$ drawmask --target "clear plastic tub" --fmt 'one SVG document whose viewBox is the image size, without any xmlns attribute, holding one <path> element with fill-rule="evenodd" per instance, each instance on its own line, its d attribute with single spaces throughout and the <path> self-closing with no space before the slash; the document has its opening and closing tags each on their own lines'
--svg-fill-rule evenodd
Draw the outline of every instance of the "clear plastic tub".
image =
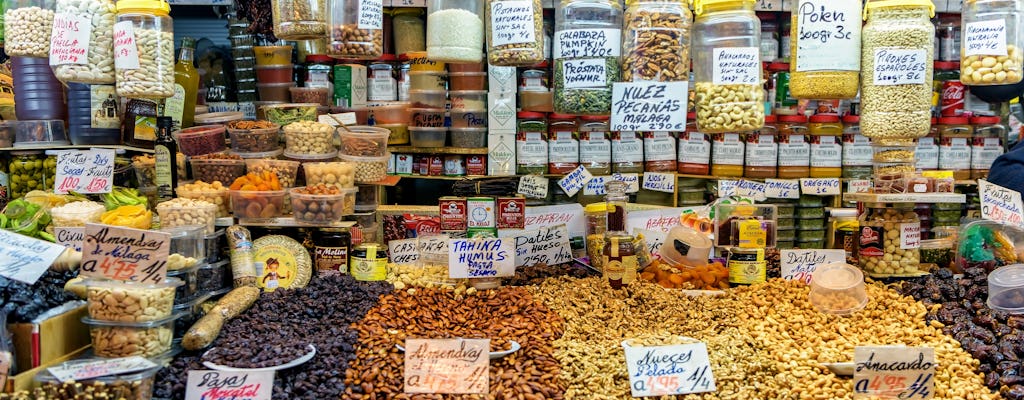
<svg viewBox="0 0 1024 400">
<path fill-rule="evenodd" d="M 41 121 L 10 121 L 6 123 L 13 127 L 15 138 L 13 147 L 45 147 L 55 145 L 66 145 L 70 143 L 65 130 L 64 122 L 61 120 L 43 120 Z"/>
<path fill-rule="evenodd" d="M 344 155 L 339 155 L 340 159 L 345 162 L 354 163 L 355 167 L 354 179 L 356 183 L 376 183 L 386 178 L 387 174 L 387 166 L 390 158 L 390 154 L 380 157 L 363 157 Z"/>
<path fill-rule="evenodd" d="M 259 108 L 263 113 L 265 119 L 282 126 L 286 126 L 291 123 L 299 121 L 317 121 L 317 110 L 318 104 L 314 103 L 280 103 L 276 104 L 269 104 L 263 105 Z"/>
<path fill-rule="evenodd" d="M 410 116 L 409 109 L 412 105 L 408 102 L 389 102 L 369 107 L 369 116 L 377 124 L 408 124 L 410 121 Z M 441 107 L 444 107 L 443 102 Z"/>
<path fill-rule="evenodd" d="M 446 108 L 448 92 L 443 90 L 409 90 L 409 100 L 412 107 L 421 108 Z"/>
<path fill-rule="evenodd" d="M 321 184 L 334 185 L 340 188 L 349 188 L 354 186 L 355 182 L 354 178 L 355 176 L 356 165 L 352 163 L 342 162 L 317 162 L 315 163 L 307 163 L 303 165 L 306 183 L 308 185 L 314 185 Z"/>
<path fill-rule="evenodd" d="M 191 326 L 206 314 L 203 303 L 212 297 L 211 293 L 200 290 L 200 292 L 205 294 L 199 295 L 188 301 L 174 306 L 174 314 L 181 316 L 174 322 L 174 338 L 180 338 L 191 328 Z"/>
<path fill-rule="evenodd" d="M 233 286 L 229 258 L 218 262 L 200 266 L 198 271 L 200 290 L 208 293 L 230 288 Z"/>
<path fill-rule="evenodd" d="M 316 103 L 325 106 L 330 105 L 330 94 L 328 88 L 314 87 L 293 87 L 289 89 L 291 101 L 298 103 Z"/>
<path fill-rule="evenodd" d="M 201 155 L 221 152 L 227 149 L 225 137 L 225 127 L 222 125 L 207 125 L 188 128 L 173 132 L 173 136 L 177 141 L 180 151 L 187 156 Z"/>
<path fill-rule="evenodd" d="M 281 45 L 279 46 L 256 46 L 252 48 L 255 56 L 256 64 L 262 66 L 290 64 L 292 57 L 292 45 Z M 279 32 L 275 27 L 275 33 L 279 38 L 283 38 L 283 32 Z M 277 16 L 276 11 L 274 17 L 276 25 Z M 288 0 L 283 0 L 282 2 L 293 3 Z"/>
<path fill-rule="evenodd" d="M 99 223 L 102 215 L 106 210 L 105 205 L 95 202 L 75 202 L 50 209 L 51 219 L 51 225 L 54 227 L 84 227 L 86 223 Z"/>
<path fill-rule="evenodd" d="M 123 374 L 105 376 L 75 380 L 76 387 L 83 391 L 90 391 L 94 396 L 105 394 L 110 398 L 115 398 L 127 400 L 150 400 L 154 389 L 155 377 L 161 367 L 154 367 L 145 370 Z M 38 383 L 44 392 L 55 392 L 66 384 L 54 376 L 48 370 L 44 369 L 34 376 L 34 381 Z M 77 368 L 82 364 L 94 362 L 101 359 L 81 359 L 64 362 L 54 367 L 59 368 Z"/>
<path fill-rule="evenodd" d="M 180 280 L 184 283 L 176 287 L 173 305 L 179 305 L 191 301 L 196 295 L 200 293 L 198 282 L 198 271 L 199 265 L 194 265 L 190 267 L 175 270 L 167 272 L 167 277 Z"/>
<path fill-rule="evenodd" d="M 378 186 L 374 185 L 356 185 L 358 191 L 356 195 L 355 212 L 372 212 L 376 210 L 379 205 L 379 199 L 380 191 Z"/>
<path fill-rule="evenodd" d="M 114 358 L 135 356 L 150 357 L 162 354 L 170 350 L 172 342 L 174 321 L 181 315 L 172 315 L 165 318 L 153 321 L 132 323 L 103 321 L 83 316 L 82 321 L 89 326 L 94 354 L 99 357 Z"/>
<path fill-rule="evenodd" d="M 246 168 L 248 173 L 261 173 L 265 171 L 274 173 L 277 177 L 280 183 L 283 188 L 289 188 L 294 187 L 297 179 L 297 173 L 301 163 L 296 161 L 284 160 L 262 159 L 245 159 Z"/>
<path fill-rule="evenodd" d="M 235 218 L 274 218 L 282 215 L 285 208 L 285 198 L 287 193 L 285 190 L 269 191 L 246 191 L 230 190 L 231 200 Z"/>
<path fill-rule="evenodd" d="M 442 108 L 410 108 L 411 120 L 410 125 L 416 127 L 445 127 L 445 110 Z"/>
<path fill-rule="evenodd" d="M 451 113 L 451 128 L 486 128 L 488 123 L 488 114 L 486 110 L 453 110 Z"/>
<path fill-rule="evenodd" d="M 341 189 L 341 194 L 327 195 L 303 194 L 305 188 L 292 188 L 290 192 L 290 199 L 295 221 L 312 224 L 319 224 L 328 223 L 340 220 L 344 216 L 354 214 L 355 200 L 358 189 L 354 188 Z"/>
<path fill-rule="evenodd" d="M 175 189 L 177 197 L 195 200 L 200 200 L 215 204 L 218 210 L 217 217 L 230 217 L 230 207 L 229 209 L 230 199 L 227 187 L 230 183 L 224 185 L 219 189 L 190 189 L 184 186 L 180 186 Z"/>
<path fill-rule="evenodd" d="M 161 283 L 155 284 L 90 278 L 83 281 L 87 294 L 88 313 L 90 318 L 104 321 L 133 322 L 156 321 L 167 317 L 171 315 L 175 297 L 176 288 L 184 284 L 180 279 L 167 278 Z"/>
<path fill-rule="evenodd" d="M 226 229 L 222 228 L 211 234 L 207 234 L 204 238 L 205 259 L 207 263 L 213 263 L 218 262 L 222 258 L 221 249 L 226 247 L 226 241 L 225 237 Z"/>
<path fill-rule="evenodd" d="M 409 127 L 411 142 L 412 146 L 417 147 L 444 147 L 447 136 L 448 128 L 442 127 Z"/>
<path fill-rule="evenodd" d="M 200 181 L 211 183 L 215 181 L 219 181 L 226 186 L 231 184 L 239 177 L 245 175 L 246 171 L 246 165 L 244 160 L 238 159 L 190 159 L 193 178 Z"/>
<path fill-rule="evenodd" d="M 452 147 L 463 148 L 487 148 L 487 128 L 451 128 L 449 131 Z"/>
<path fill-rule="evenodd" d="M 256 85 L 259 98 L 264 101 L 289 101 L 291 97 L 290 94 L 290 90 L 295 88 L 295 83 L 291 82 L 284 82 L 280 83 L 257 83 Z"/>
<path fill-rule="evenodd" d="M 819 267 L 814 271 L 810 284 L 809 300 L 816 309 L 825 313 L 840 315 L 849 315 L 864 308 L 869 300 L 866 291 L 863 273 L 857 267 L 844 263 L 831 263 Z"/>
<path fill-rule="evenodd" d="M 402 123 L 400 124 L 377 124 L 376 127 L 387 129 L 391 132 L 388 139 L 388 145 L 397 145 L 408 144 L 410 139 L 408 128 L 408 124 Z"/>
<path fill-rule="evenodd" d="M 988 295 L 987 305 L 992 309 L 1005 312 L 1012 314 L 1019 314 L 1024 313 L 1024 264 L 1013 264 L 996 269 L 988 274 Z"/>
<path fill-rule="evenodd" d="M 280 156 L 284 153 L 284 149 L 277 149 L 272 151 L 262 152 L 256 152 L 252 153 L 242 152 L 231 152 L 242 159 L 274 159 Z"/>
<path fill-rule="evenodd" d="M 230 111 L 226 112 L 219 112 L 199 114 L 194 117 L 194 125 L 205 125 L 220 124 L 227 125 L 235 121 L 241 121 L 244 117 L 244 113 L 240 112 L 233 112 Z"/>
<path fill-rule="evenodd" d="M 449 74 L 449 89 L 453 91 L 476 90 L 486 90 L 487 86 L 488 77 L 486 72 L 462 72 L 460 73 L 454 72 Z"/>
<path fill-rule="evenodd" d="M 346 129 L 339 129 L 338 133 L 341 139 L 341 145 L 338 153 L 354 156 L 373 157 L 383 156 L 387 151 L 387 147 L 391 131 L 384 128 L 369 126 L 353 126 Z"/>
<path fill-rule="evenodd" d="M 196 266 L 202 263 L 206 257 L 205 250 L 205 229 L 201 226 L 182 226 L 171 228 L 161 228 L 160 231 L 169 233 L 171 237 L 167 270 L 173 271 Z"/>
<path fill-rule="evenodd" d="M 316 155 L 323 155 L 338 151 L 334 146 L 335 127 L 317 122 L 300 121 L 283 126 L 286 147 L 286 151 L 293 154 Z"/>
<path fill-rule="evenodd" d="M 337 160 L 338 156 L 337 151 L 323 154 L 308 154 L 292 153 L 285 150 L 282 155 L 286 160 L 297 161 L 302 163 L 327 162 Z"/>
<path fill-rule="evenodd" d="M 266 128 L 247 129 L 241 128 L 233 128 L 232 124 L 228 124 L 227 131 L 230 136 L 232 151 L 238 153 L 253 153 L 274 151 L 280 149 L 280 126 L 268 121 L 263 121 L 274 125 L 274 127 Z"/>
<path fill-rule="evenodd" d="M 410 90 L 446 90 L 445 78 L 448 74 L 446 72 L 426 71 L 413 71 L 409 73 L 410 85 Z"/>
<path fill-rule="evenodd" d="M 486 109 L 488 104 L 488 92 L 485 90 L 467 90 L 457 91 L 453 90 L 448 92 L 450 97 L 451 105 L 451 110 L 475 110 Z"/>
<path fill-rule="evenodd" d="M 180 226 L 187 226 L 200 225 L 206 227 L 205 233 L 211 233 L 215 232 L 215 225 L 217 217 L 217 205 L 206 202 L 201 202 L 201 204 L 179 205 L 172 204 L 168 202 L 158 204 L 156 208 L 162 228 L 172 228 Z"/>
</svg>

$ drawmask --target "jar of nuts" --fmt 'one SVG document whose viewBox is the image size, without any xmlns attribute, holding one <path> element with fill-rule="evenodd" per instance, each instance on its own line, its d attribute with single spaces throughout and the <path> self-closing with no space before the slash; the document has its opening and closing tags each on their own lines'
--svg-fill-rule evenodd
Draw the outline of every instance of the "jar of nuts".
<svg viewBox="0 0 1024 400">
<path fill-rule="evenodd" d="M 643 81 L 688 81 L 689 75 L 691 13 L 685 1 L 664 1 L 637 0 L 628 2 L 624 17 L 623 51 L 624 55 L 622 77 L 624 82 Z"/>
<path fill-rule="evenodd" d="M 286 152 L 293 154 L 326 154 L 338 151 L 333 143 L 335 128 L 329 125 L 311 121 L 299 121 L 288 124 L 283 128 L 286 144 Z"/>
<path fill-rule="evenodd" d="M 172 339 L 174 322 L 181 314 L 176 314 L 156 321 L 140 322 L 114 322 L 98 320 L 91 318 L 82 318 L 83 322 L 89 326 L 94 354 L 99 357 L 110 358 L 115 358 L 135 356 L 151 357 L 163 354 L 170 350 Z"/>
<path fill-rule="evenodd" d="M 285 40 L 297 40 L 318 39 L 327 35 L 327 21 L 328 9 L 326 0 L 273 0 L 271 4 L 272 10 L 273 32 L 277 38 Z"/>
<path fill-rule="evenodd" d="M 53 69 L 57 78 L 65 82 L 76 82 L 94 84 L 107 84 L 115 82 L 114 70 L 113 37 L 110 33 L 113 29 L 116 18 L 116 7 L 113 0 L 57 0 L 54 33 L 69 34 L 76 28 L 70 28 L 66 21 L 87 22 L 91 28 L 88 45 L 88 52 L 83 56 L 66 55 L 57 59 Z"/>
<path fill-rule="evenodd" d="M 114 26 L 114 61 L 117 94 L 122 97 L 139 98 L 166 98 L 174 95 L 174 46 L 173 23 L 169 14 L 170 6 L 162 0 L 141 2 L 120 2 L 117 7 L 117 22 Z"/>
<path fill-rule="evenodd" d="M 215 225 L 218 209 L 217 205 L 206 201 L 181 198 L 176 198 L 158 204 L 156 208 L 159 216 L 162 228 L 171 228 L 180 226 L 201 225 L 206 227 L 206 234 L 213 234 L 215 231 Z"/>
<path fill-rule="evenodd" d="M 355 165 L 354 181 L 358 183 L 373 183 L 378 182 L 386 178 L 387 174 L 387 168 L 390 157 L 390 153 L 380 157 L 363 157 L 344 155 L 340 155 L 339 158 L 344 161 Z"/>
<path fill-rule="evenodd" d="M 6 3 L 6 10 L 4 14 L 5 39 L 4 50 L 10 56 L 37 57 L 49 57 L 51 31 L 53 25 L 55 4 L 53 0 L 14 0 Z"/>
<path fill-rule="evenodd" d="M 1006 85 L 1018 83 L 1022 80 L 1022 63 L 1024 63 L 1024 51 L 1019 47 L 1024 31 L 1024 3 L 1017 1 L 995 0 L 973 0 L 963 2 L 962 19 L 963 32 L 961 54 L 961 79 L 964 84 L 973 86 L 990 85 Z M 992 33 L 1002 31 L 1002 35 Z"/>
<path fill-rule="evenodd" d="M 382 2 L 353 0 L 331 0 L 329 11 L 330 41 L 328 47 L 327 54 L 335 58 L 350 59 L 377 59 L 383 54 L 383 9 Z"/>
<path fill-rule="evenodd" d="M 543 14 L 543 8 L 540 0 L 523 1 L 517 0 L 491 0 L 486 3 L 485 10 L 487 23 L 486 37 L 488 48 L 488 60 L 491 65 L 508 66 L 527 66 L 536 64 L 545 60 L 544 47 Z"/>
<path fill-rule="evenodd" d="M 899 276 L 915 276 L 923 273 L 919 267 L 921 232 L 920 219 L 914 211 L 912 203 L 897 203 L 887 207 L 885 204 L 873 203 L 866 205 L 866 209 L 859 218 L 860 234 L 858 238 L 859 267 L 872 277 Z"/>
</svg>

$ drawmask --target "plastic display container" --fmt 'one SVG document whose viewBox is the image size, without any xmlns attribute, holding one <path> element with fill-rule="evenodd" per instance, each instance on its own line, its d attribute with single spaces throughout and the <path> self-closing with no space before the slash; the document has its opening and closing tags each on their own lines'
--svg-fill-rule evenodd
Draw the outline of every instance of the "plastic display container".
<svg viewBox="0 0 1024 400">
<path fill-rule="evenodd" d="M 339 128 L 338 133 L 341 139 L 341 145 L 339 149 L 339 154 L 343 154 L 355 156 L 374 157 L 382 156 L 386 154 L 389 137 L 391 133 L 388 129 L 372 126 L 352 126 L 343 129 Z"/>
<path fill-rule="evenodd" d="M 449 73 L 449 90 L 455 91 L 478 90 L 486 90 L 488 77 L 486 72 L 464 72 L 460 73 Z"/>
<path fill-rule="evenodd" d="M 415 127 L 445 127 L 445 110 L 442 108 L 411 108 L 410 110 L 411 116 L 411 121 L 409 125 Z"/>
<path fill-rule="evenodd" d="M 199 265 L 194 265 L 190 267 L 175 270 L 167 272 L 167 277 L 177 279 L 184 283 L 176 287 L 175 292 L 174 304 L 179 305 L 191 301 L 196 295 L 200 293 L 198 282 L 198 271 Z"/>
<path fill-rule="evenodd" d="M 410 113 L 410 102 L 389 102 L 369 107 L 369 118 L 373 119 L 377 125 L 382 124 L 409 124 L 411 116 Z M 444 107 L 443 102 L 441 107 Z"/>
<path fill-rule="evenodd" d="M 280 149 L 280 127 L 274 124 L 274 127 L 258 129 L 242 129 L 232 128 L 230 125 L 226 128 L 231 140 L 232 151 L 238 153 L 254 153 L 275 151 Z"/>
<path fill-rule="evenodd" d="M 273 29 L 274 34 L 277 38 L 287 40 L 298 40 L 319 39 L 329 35 L 327 19 L 329 15 L 328 11 L 327 0 L 276 0 L 271 2 L 272 9 Z M 260 47 L 258 45 L 255 49 L 258 64 L 261 57 Z M 291 58 L 291 46 L 269 46 L 273 47 L 288 47 L 287 60 Z"/>
<path fill-rule="evenodd" d="M 427 59 L 434 61 L 453 63 L 478 63 L 483 59 L 484 37 L 483 2 L 472 0 L 432 0 L 428 3 L 427 18 L 426 47 Z"/>
<path fill-rule="evenodd" d="M 287 193 L 285 190 L 269 191 L 249 191 L 229 190 L 230 193 L 234 216 L 237 218 L 274 218 L 282 215 L 285 209 L 285 198 Z"/>
<path fill-rule="evenodd" d="M 186 332 L 191 328 L 191 326 L 206 314 L 204 310 L 203 304 L 213 296 L 208 292 L 200 291 L 203 295 L 196 296 L 192 299 L 186 302 L 174 306 L 174 314 L 181 316 L 175 320 L 174 327 L 174 337 L 177 338 L 183 337 Z"/>
<path fill-rule="evenodd" d="M 226 186 L 230 185 L 236 179 L 241 176 L 245 175 L 246 171 L 245 161 L 238 159 L 191 159 L 192 175 L 194 179 L 209 183 L 219 181 Z"/>
<path fill-rule="evenodd" d="M 92 340 L 93 351 L 96 356 L 107 358 L 115 358 L 135 356 L 150 357 L 162 354 L 170 350 L 172 342 L 174 321 L 181 315 L 173 315 L 156 321 L 130 323 L 126 322 L 112 322 L 83 317 L 82 322 L 89 326 L 90 333 Z"/>
<path fill-rule="evenodd" d="M 690 39 L 692 15 L 686 1 L 629 1 L 624 16 L 622 80 L 626 82 L 653 81 L 685 81 L 689 80 Z"/>
<path fill-rule="evenodd" d="M 191 226 L 183 226 L 171 228 L 161 228 L 160 231 L 170 233 L 171 239 L 169 252 L 168 267 L 169 271 L 200 265 L 206 258 L 205 228 L 197 225 Z"/>
<path fill-rule="evenodd" d="M 194 226 L 196 225 L 205 226 L 205 233 L 212 233 L 216 231 L 215 226 L 217 215 L 217 205 L 211 203 L 207 205 L 193 206 L 188 207 L 168 204 L 168 201 L 160 204 L 155 207 L 160 218 L 161 228 L 172 228 L 182 226 Z"/>
<path fill-rule="evenodd" d="M 197 115 L 194 118 L 195 125 L 205 125 L 220 124 L 225 125 L 244 119 L 244 113 L 235 111 L 228 111 L 222 112 L 205 113 Z"/>
<path fill-rule="evenodd" d="M 84 227 L 86 223 L 99 223 L 102 215 L 106 210 L 102 204 L 94 202 L 75 202 L 74 205 L 67 205 L 56 207 L 50 209 L 51 223 L 52 227 Z"/>
<path fill-rule="evenodd" d="M 256 63 L 259 66 L 282 65 L 291 63 L 293 50 L 291 45 L 279 45 L 275 46 L 257 46 L 253 47 L 253 51 Z M 294 4 L 286 4 L 276 3 L 279 5 L 289 6 Z M 310 1 L 316 4 L 316 0 Z M 291 0 L 285 0 L 287 3 Z M 275 11 L 275 20 L 277 19 Z M 276 28 L 274 32 L 278 32 Z"/>
<path fill-rule="evenodd" d="M 446 143 L 448 128 L 440 127 L 411 127 L 409 128 L 412 147 L 444 147 Z"/>
<path fill-rule="evenodd" d="M 201 200 L 216 204 L 218 210 L 217 217 L 226 217 L 230 216 L 230 199 L 228 192 L 227 185 L 231 185 L 229 181 L 228 183 L 221 182 L 225 185 L 219 189 L 195 190 L 190 190 L 183 186 L 179 186 L 175 190 L 177 197 L 195 200 Z"/>
<path fill-rule="evenodd" d="M 227 149 L 225 137 L 225 127 L 221 125 L 206 125 L 187 128 L 173 132 L 173 136 L 177 141 L 180 151 L 187 156 L 191 156 L 202 155 L 221 152 Z"/>
<path fill-rule="evenodd" d="M 452 110 L 475 110 L 486 109 L 488 104 L 488 92 L 484 90 L 469 90 L 457 91 L 453 90 L 448 92 L 450 99 Z"/>
<path fill-rule="evenodd" d="M 326 54 L 332 57 L 343 59 L 355 59 L 368 60 L 380 58 L 384 51 L 385 32 L 384 13 L 380 3 L 345 0 L 331 0 L 328 16 L 329 30 L 329 40 Z"/>
<path fill-rule="evenodd" d="M 748 131 L 760 129 L 764 123 L 764 94 L 761 83 L 760 40 L 760 23 L 753 10 L 754 0 L 730 1 L 714 1 L 706 0 L 695 4 L 696 18 L 693 25 L 692 60 L 695 86 L 694 97 L 698 131 L 705 133 Z M 750 68 L 723 69 L 715 66 L 717 61 L 724 57 L 740 57 L 753 61 Z M 729 120 L 722 118 L 722 114 L 730 114 Z M 731 100 L 720 102 L 723 97 Z"/>
<path fill-rule="evenodd" d="M 387 168 L 390 157 L 390 153 L 380 157 L 364 157 L 344 155 L 338 155 L 342 161 L 354 164 L 355 168 L 354 179 L 356 183 L 376 183 L 386 178 L 387 174 Z"/>
<path fill-rule="evenodd" d="M 326 106 L 330 105 L 330 94 L 328 88 L 316 87 L 289 87 L 290 98 L 292 102 L 301 103 L 316 103 L 322 106 Z"/>
<path fill-rule="evenodd" d="M 170 5 L 166 2 L 129 2 L 117 3 L 117 23 L 130 22 L 136 45 L 136 53 L 123 50 L 116 40 L 114 46 L 116 89 L 118 96 L 126 98 L 142 98 L 159 99 L 173 96 L 175 89 L 174 64 L 175 64 L 173 22 L 169 15 Z"/>
<path fill-rule="evenodd" d="M 280 103 L 278 104 L 269 104 L 263 105 L 258 109 L 262 110 L 265 119 L 278 124 L 283 127 L 291 123 L 299 121 L 317 121 L 317 110 L 318 104 L 312 103 Z"/>
<path fill-rule="evenodd" d="M 452 147 L 463 148 L 487 148 L 487 139 L 488 133 L 486 128 L 450 128 L 449 133 Z"/>
<path fill-rule="evenodd" d="M 380 191 L 378 186 L 374 185 L 357 185 L 355 209 L 356 212 L 371 212 L 376 210 L 379 204 L 379 199 Z"/>
<path fill-rule="evenodd" d="M 310 186 L 320 184 L 334 185 L 340 188 L 349 188 L 354 186 L 356 165 L 352 163 L 340 162 L 312 162 L 303 164 L 303 168 L 306 184 Z"/>
<path fill-rule="evenodd" d="M 446 108 L 447 104 L 447 98 L 448 92 L 443 90 L 409 90 L 409 101 L 412 107 L 419 108 Z"/>
<path fill-rule="evenodd" d="M 50 34 L 53 25 L 55 13 L 55 2 L 51 0 L 18 0 L 9 2 L 4 6 L 5 12 L 4 16 L 5 26 L 5 52 L 11 56 L 46 58 L 49 56 L 50 44 Z"/>
<path fill-rule="evenodd" d="M 488 123 L 488 115 L 486 110 L 452 110 L 450 116 L 451 128 L 486 128 Z"/>
<path fill-rule="evenodd" d="M 1024 51 L 1019 47 L 1024 33 L 1024 3 L 1017 1 L 993 0 L 964 1 L 961 17 L 964 35 L 961 44 L 960 56 L 961 80 L 963 84 L 973 86 L 996 85 L 1009 85 L 1019 83 L 1022 78 L 1022 64 L 1024 64 Z M 978 34 L 978 32 L 991 32 L 1002 27 L 1001 34 Z M 997 45 L 992 49 L 993 44 Z"/>
<path fill-rule="evenodd" d="M 353 214 L 355 210 L 355 199 L 358 189 L 354 188 L 341 189 L 341 193 L 330 195 L 305 194 L 301 192 L 304 188 L 294 188 L 290 190 L 289 196 L 295 220 L 299 222 L 313 224 L 322 224 L 337 221 L 342 217 Z"/>
<path fill-rule="evenodd" d="M 198 271 L 200 290 L 208 293 L 230 288 L 232 287 L 232 277 L 230 267 L 230 260 L 226 259 L 221 261 L 201 266 Z"/>
<path fill-rule="evenodd" d="M 1012 314 L 1019 314 L 1024 313 L 1024 264 L 1013 264 L 996 269 L 988 274 L 987 278 L 988 282 L 988 296 L 987 305 L 994 310 L 1006 312 Z"/>
<path fill-rule="evenodd" d="M 91 392 L 94 396 L 103 393 L 127 400 L 151 400 L 155 382 L 155 377 L 161 366 L 130 373 L 75 380 L 75 384 L 80 384 L 83 391 L 89 390 L 88 388 L 92 388 L 97 391 Z M 48 369 L 42 369 L 33 379 L 46 393 L 55 392 L 61 388 L 64 383 L 50 373 Z M 57 368 L 76 368 L 83 364 L 97 361 L 101 359 L 79 359 L 65 362 L 55 366 Z"/>
<path fill-rule="evenodd" d="M 612 89 L 612 82 L 618 81 L 620 70 L 619 58 L 622 54 L 622 47 L 618 41 L 609 40 L 601 46 L 591 46 L 589 41 L 564 40 L 568 45 L 553 46 L 552 57 L 554 62 L 552 78 L 553 92 L 553 111 L 561 114 L 604 115 L 610 113 Z M 562 3 L 555 13 L 555 25 L 553 43 L 561 43 L 563 37 L 572 37 L 577 34 L 604 35 L 609 38 L 622 38 L 623 17 L 622 2 L 606 0 L 569 0 Z M 572 71 L 578 71 L 580 65 L 600 65 L 600 61 L 604 61 L 605 75 L 588 83 L 581 84 L 581 74 Z M 538 102 L 529 102 L 532 110 L 539 111 L 535 105 L 544 105 L 542 98 L 537 98 Z M 524 102 L 522 107 L 526 109 L 528 103 Z"/>
<path fill-rule="evenodd" d="M 264 101 L 279 101 L 283 102 L 291 99 L 290 90 L 295 88 L 295 83 L 291 82 L 285 82 L 283 83 L 257 83 L 256 85 L 259 96 L 260 99 Z"/>
<path fill-rule="evenodd" d="M 855 17 L 862 12 L 862 0 L 834 0 L 820 5 L 820 15 L 844 15 L 850 17 L 830 22 L 833 29 L 843 34 L 830 35 L 829 39 L 822 39 L 819 35 L 801 34 L 804 30 L 817 30 L 816 19 L 799 12 L 792 14 L 789 46 L 791 53 L 789 91 L 792 96 L 799 99 L 842 99 L 855 97 L 858 93 L 861 58 L 861 21 Z"/>
<path fill-rule="evenodd" d="M 6 123 L 13 128 L 15 138 L 13 147 L 22 148 L 47 147 L 58 145 L 65 145 L 69 144 L 63 121 L 59 120 L 40 120 L 38 121 L 10 121 Z"/>
<path fill-rule="evenodd" d="M 409 90 L 445 90 L 447 73 L 442 71 L 413 71 L 409 73 Z"/>
<path fill-rule="evenodd" d="M 257 65 L 255 68 L 257 82 L 263 84 L 280 83 L 293 83 L 293 64 L 284 64 L 282 65 Z"/>
<path fill-rule="evenodd" d="M 840 315 L 849 315 L 864 308 L 869 300 L 866 290 L 863 274 L 857 267 L 843 263 L 831 263 L 819 267 L 814 271 L 810 284 L 809 300 L 815 308 L 824 313 Z"/>
<path fill-rule="evenodd" d="M 175 298 L 176 288 L 184 284 L 182 280 L 169 278 L 160 283 L 156 284 L 90 278 L 82 282 L 86 288 L 89 317 L 97 320 L 117 322 L 141 322 L 161 320 L 170 316 Z M 145 302 L 148 307 L 130 307 Z"/>
</svg>

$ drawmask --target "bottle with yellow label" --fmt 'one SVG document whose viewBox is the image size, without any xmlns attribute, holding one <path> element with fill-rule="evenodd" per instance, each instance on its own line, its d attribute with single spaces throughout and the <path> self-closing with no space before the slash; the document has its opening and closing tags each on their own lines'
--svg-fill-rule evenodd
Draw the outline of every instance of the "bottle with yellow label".
<svg viewBox="0 0 1024 400">
<path fill-rule="evenodd" d="M 627 232 L 625 227 L 626 215 L 625 205 L 627 201 L 626 185 L 623 181 L 614 180 L 606 184 L 607 200 L 607 230 L 605 234 L 605 241 L 603 255 L 603 274 L 613 289 L 619 289 L 635 280 L 639 266 L 633 236 Z"/>
<path fill-rule="evenodd" d="M 175 83 L 174 95 L 165 101 L 165 115 L 173 118 L 176 129 L 190 128 L 194 123 L 194 113 L 197 100 L 199 81 L 199 74 L 193 64 L 195 40 L 189 36 L 181 39 L 181 47 L 178 60 L 174 67 Z"/>
</svg>

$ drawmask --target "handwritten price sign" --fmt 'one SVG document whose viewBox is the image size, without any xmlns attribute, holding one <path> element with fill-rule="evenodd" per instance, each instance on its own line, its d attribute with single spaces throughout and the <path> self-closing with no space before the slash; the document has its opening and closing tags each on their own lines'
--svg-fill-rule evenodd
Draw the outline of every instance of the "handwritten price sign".
<svg viewBox="0 0 1024 400">
<path fill-rule="evenodd" d="M 644 397 L 709 392 L 716 391 L 715 380 L 709 363 L 706 345 L 702 342 L 698 343 L 650 347 L 630 346 L 627 342 L 623 342 L 630 381 L 631 393 L 633 397 Z"/>
<path fill-rule="evenodd" d="M 188 373 L 185 400 L 270 400 L 273 388 L 274 371 L 221 371 L 195 370 Z"/>
<path fill-rule="evenodd" d="M 105 359 L 89 362 L 73 364 L 67 364 L 55 367 L 48 368 L 48 371 L 56 378 L 61 381 L 80 380 L 104 376 L 115 375 L 154 368 L 158 365 L 147 359 L 140 356 L 132 356 L 123 358 Z"/>
<path fill-rule="evenodd" d="M 142 230 L 96 224 L 86 224 L 85 237 L 83 244 L 83 258 L 81 266 L 81 275 L 116 280 L 149 283 L 160 283 L 165 279 L 170 245 L 170 234 L 165 232 Z"/>
<path fill-rule="evenodd" d="M 810 284 L 813 274 L 817 267 L 835 262 L 845 262 L 845 251 L 841 249 L 815 250 L 810 249 L 800 249 L 796 250 L 780 250 L 780 266 L 783 279 L 800 281 L 806 284 Z"/>
<path fill-rule="evenodd" d="M 572 257 L 569 233 L 564 223 L 553 226 L 544 226 L 537 230 L 507 230 L 500 232 L 498 236 L 514 238 L 515 242 L 515 266 L 529 266 L 541 263 L 551 265 L 572 262 Z"/>
<path fill-rule="evenodd" d="M 857 346 L 855 350 L 854 360 L 856 365 L 854 373 L 854 384 L 855 394 L 884 398 L 913 399 L 931 399 L 934 394 L 934 384 L 935 364 L 934 349 L 929 347 L 877 346 Z"/>
<path fill-rule="evenodd" d="M 979 189 L 981 204 L 982 217 L 985 219 L 1012 224 L 1019 226 L 1024 226 L 1024 205 L 1022 205 L 1022 198 L 1019 192 L 996 185 L 984 180 L 979 180 Z"/>
<path fill-rule="evenodd" d="M 64 251 L 64 246 L 40 240 L 4 230 L 0 230 L 0 275 L 15 280 L 30 284 L 34 284 L 49 267 Z"/>
<path fill-rule="evenodd" d="M 513 247 L 512 240 L 496 238 L 475 238 L 471 239 L 454 239 L 449 242 L 449 276 L 456 279 L 512 276 L 515 271 L 515 251 Z"/>
<path fill-rule="evenodd" d="M 111 193 L 115 156 L 114 149 L 96 149 L 94 150 L 73 150 L 58 152 L 57 157 L 57 165 L 54 192 L 58 194 L 65 194 L 70 191 L 81 193 Z"/>
<path fill-rule="evenodd" d="M 489 339 L 459 339 L 406 339 L 405 345 L 404 384 L 405 393 L 484 394 L 489 392 Z"/>
</svg>

